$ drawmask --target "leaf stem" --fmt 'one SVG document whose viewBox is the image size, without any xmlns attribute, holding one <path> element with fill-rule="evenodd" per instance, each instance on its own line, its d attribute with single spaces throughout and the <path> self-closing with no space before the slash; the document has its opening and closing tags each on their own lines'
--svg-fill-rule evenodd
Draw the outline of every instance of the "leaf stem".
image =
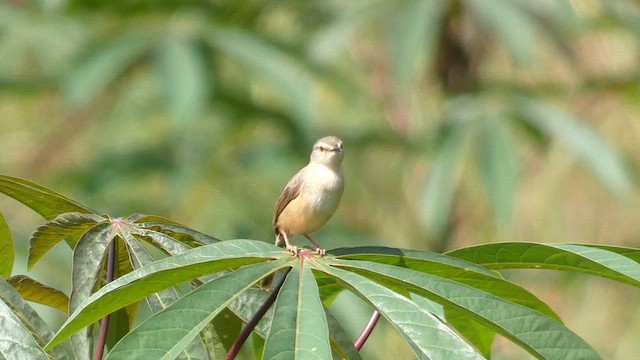
<svg viewBox="0 0 640 360">
<path fill-rule="evenodd" d="M 379 319 L 381 314 L 376 309 L 372 315 L 368 323 L 359 337 L 354 344 L 354 347 L 359 351 L 367 340 L 370 335 L 375 327 Z"/>
<path fill-rule="evenodd" d="M 272 292 L 243 329 L 242 331 L 227 353 L 225 360 L 233 360 L 238 354 L 242 346 L 245 342 L 260 320 L 263 318 L 267 311 L 273 304 L 286 278 L 287 274 L 291 271 L 291 267 L 289 267 Z"/>
<path fill-rule="evenodd" d="M 94 356 L 94 360 L 100 360 L 103 358 L 104 348 L 105 348 L 109 324 L 110 315 L 106 315 L 101 321 L 100 333 L 98 342 Z M 117 252 L 117 238 L 113 238 L 110 244 L 108 255 L 107 268 L 106 278 L 105 283 L 113 281 L 115 269 L 115 265 Z"/>
</svg>

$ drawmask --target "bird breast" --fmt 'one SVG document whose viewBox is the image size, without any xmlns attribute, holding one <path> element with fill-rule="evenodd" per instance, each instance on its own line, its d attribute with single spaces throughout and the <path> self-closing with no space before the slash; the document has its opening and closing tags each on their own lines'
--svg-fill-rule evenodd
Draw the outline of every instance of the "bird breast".
<svg viewBox="0 0 640 360">
<path fill-rule="evenodd" d="M 344 186 L 343 179 L 340 172 L 337 172 L 325 166 L 312 164 L 312 166 L 308 167 L 306 176 L 298 197 L 294 199 L 284 210 L 280 217 L 287 225 L 288 232 L 292 234 L 307 234 L 314 233 L 325 225 L 336 211 L 342 195 Z"/>
</svg>

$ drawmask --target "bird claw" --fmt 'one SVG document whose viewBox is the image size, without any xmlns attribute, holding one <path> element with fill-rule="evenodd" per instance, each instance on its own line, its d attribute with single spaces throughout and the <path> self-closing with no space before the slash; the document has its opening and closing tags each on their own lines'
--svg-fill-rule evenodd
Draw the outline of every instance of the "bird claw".
<svg viewBox="0 0 640 360">
<path fill-rule="evenodd" d="M 322 248 L 318 247 L 314 249 L 314 251 L 318 256 L 322 257 L 326 255 L 326 250 Z"/>
<path fill-rule="evenodd" d="M 297 256 L 300 250 L 297 246 L 293 245 L 289 245 L 291 246 L 287 246 L 287 250 L 291 252 L 294 256 Z"/>
</svg>

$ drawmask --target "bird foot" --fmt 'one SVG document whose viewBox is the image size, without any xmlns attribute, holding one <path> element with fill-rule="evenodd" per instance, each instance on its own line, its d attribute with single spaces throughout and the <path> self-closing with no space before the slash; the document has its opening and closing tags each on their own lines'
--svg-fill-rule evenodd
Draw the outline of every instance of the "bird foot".
<svg viewBox="0 0 640 360">
<path fill-rule="evenodd" d="M 314 251 L 318 256 L 322 257 L 326 255 L 326 250 L 322 248 L 318 247 L 314 249 Z"/>
<path fill-rule="evenodd" d="M 289 251 L 295 256 L 297 256 L 300 250 L 297 246 L 293 245 L 289 245 L 285 248 Z"/>
</svg>

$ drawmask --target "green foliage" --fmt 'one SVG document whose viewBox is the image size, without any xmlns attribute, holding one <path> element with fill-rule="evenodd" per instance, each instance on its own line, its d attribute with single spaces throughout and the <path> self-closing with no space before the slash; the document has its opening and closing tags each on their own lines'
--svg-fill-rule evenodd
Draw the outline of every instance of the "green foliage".
<svg viewBox="0 0 640 360">
<path fill-rule="evenodd" d="M 310 295 L 296 300 L 318 319 L 325 319 L 331 351 L 346 358 L 357 358 L 350 320 L 332 316 L 332 303 L 349 289 L 382 316 L 419 357 L 448 350 L 456 356 L 489 357 L 497 333 L 537 356 L 562 356 L 563 349 L 545 350 L 507 318 L 506 328 L 471 304 L 450 301 L 456 291 L 480 296 L 485 306 L 507 303 L 497 311 L 512 316 L 526 310 L 549 331 L 560 318 L 546 303 L 496 273 L 506 268 L 541 268 L 586 273 L 638 287 L 636 268 L 640 257 L 634 248 L 600 245 L 536 244 L 541 241 L 591 242 L 629 245 L 637 235 L 637 152 L 640 76 L 637 69 L 640 5 L 630 1 L 424 0 L 300 1 L 39 1 L 0 2 L 0 62 L 1 164 L 15 173 L 50 184 L 102 210 L 98 211 L 29 181 L 0 175 L 0 191 L 26 205 L 48 220 L 31 235 L 27 256 L 23 240 L 34 226 L 24 225 L 20 214 L 0 218 L 0 274 L 26 299 L 82 317 L 90 299 L 100 305 L 110 262 L 117 281 L 163 260 L 224 246 L 217 239 L 160 216 L 124 215 L 139 211 L 159 213 L 224 238 L 266 239 L 274 197 L 291 173 L 304 162 L 313 139 L 333 132 L 346 140 L 348 189 L 336 219 L 322 234 L 330 247 L 347 246 L 322 259 L 281 266 L 278 275 L 294 267 L 285 277 L 282 293 Z M 112 308 L 109 350 L 129 349 L 137 325 L 146 319 L 163 322 L 172 305 L 190 292 L 238 272 L 291 257 L 265 244 L 250 264 L 233 263 L 174 279 L 169 267 L 163 285 Z M 204 307 L 197 337 L 179 336 L 179 346 L 165 351 L 180 358 L 222 357 L 270 294 L 246 277 L 237 284 L 243 291 L 218 296 L 219 304 L 177 304 L 175 309 Z M 269 332 L 272 322 L 295 336 L 305 329 L 304 316 L 277 317 L 271 309 L 256 326 L 252 336 L 255 354 L 287 354 Z M 15 326 L 10 333 L 37 347 L 24 357 L 39 357 L 48 338 L 32 328 L 33 317 L 11 305 L 6 316 Z M 78 342 L 68 357 L 87 358 L 97 327 L 73 331 Z M 38 269 L 72 281 L 67 295 L 36 279 Z M 74 253 L 71 274 L 47 270 L 71 259 L 53 254 L 61 241 Z M 443 293 L 402 278 L 416 272 L 435 277 Z M 593 319 L 592 312 L 617 308 L 612 296 L 610 303 L 581 308 L 574 317 Z M 442 350 L 429 339 L 412 337 L 413 331 L 427 331 L 448 340 Z M 360 247 L 373 240 L 380 244 L 432 250 L 436 252 Z M 611 345 L 624 343 L 602 336 L 607 357 L 626 357 Z M 557 328 L 575 349 L 585 345 L 564 327 Z M 420 324 L 403 320 L 401 308 L 419 311 Z M 525 241 L 459 249 L 438 255 L 455 247 L 494 241 Z M 323 339 L 318 350 L 326 352 L 324 327 L 310 329 Z M 570 303 L 564 287 L 548 290 Z M 393 306 L 371 298 L 385 293 Z M 14 276 L 25 265 L 30 277 Z M 594 188 L 588 176 L 605 185 Z M 613 201 L 631 199 L 625 208 Z M 363 282 L 357 288 L 343 277 Z M 286 305 L 278 298 L 273 308 Z"/>
<path fill-rule="evenodd" d="M 64 310 L 58 299 L 67 300 L 63 293 L 26 277 L 9 278 L 0 289 L 0 316 L 4 318 L 3 338 L 11 340 L 0 343 L 0 352 L 6 359 L 29 358 L 67 358 L 65 340 L 70 338 L 75 359 L 84 359 L 91 350 L 92 324 L 123 309 L 129 321 L 115 323 L 113 331 L 122 333 L 108 352 L 107 359 L 217 357 L 230 346 L 219 339 L 236 335 L 234 326 L 210 326 L 223 312 L 232 311 L 241 319 L 248 319 L 240 304 L 251 302 L 272 306 L 267 323 L 255 329 L 257 335 L 264 338 L 262 358 L 332 358 L 332 353 L 351 358 L 360 358 L 347 336 L 330 311 L 332 294 L 347 290 L 354 293 L 393 326 L 419 358 L 443 359 L 458 358 L 481 359 L 490 356 L 490 346 L 496 333 L 503 336 L 539 359 L 600 359 L 599 355 L 583 340 L 565 326 L 549 306 L 524 289 L 502 278 L 495 270 L 513 268 L 553 269 L 586 273 L 640 287 L 640 249 L 564 244 L 498 243 L 459 249 L 446 254 L 386 247 L 356 247 L 331 250 L 323 258 L 303 249 L 297 256 L 265 242 L 250 240 L 217 241 L 213 238 L 160 217 L 136 215 L 114 219 L 93 214 L 61 213 L 33 235 L 32 248 L 40 242 L 52 243 L 66 239 L 74 243 L 72 291 L 69 304 L 70 316 L 54 336 L 25 300 L 37 301 Z M 42 192 L 53 193 L 39 186 L 5 176 L 5 187 L 21 194 L 20 201 L 36 210 L 51 202 Z M 124 262 L 113 257 L 117 278 L 105 284 L 104 257 L 112 251 L 126 254 Z M 279 284 L 269 291 L 257 287 L 261 280 L 280 270 L 287 270 Z M 131 329 L 138 303 L 146 298 L 152 311 L 146 319 Z M 156 246 L 169 256 L 155 260 L 147 247 Z M 184 294 L 184 283 L 191 283 L 191 290 Z M 276 295 L 274 304 L 268 293 Z M 109 246 L 116 240 L 121 246 Z M 255 325 L 258 319 L 246 320 Z"/>
</svg>

